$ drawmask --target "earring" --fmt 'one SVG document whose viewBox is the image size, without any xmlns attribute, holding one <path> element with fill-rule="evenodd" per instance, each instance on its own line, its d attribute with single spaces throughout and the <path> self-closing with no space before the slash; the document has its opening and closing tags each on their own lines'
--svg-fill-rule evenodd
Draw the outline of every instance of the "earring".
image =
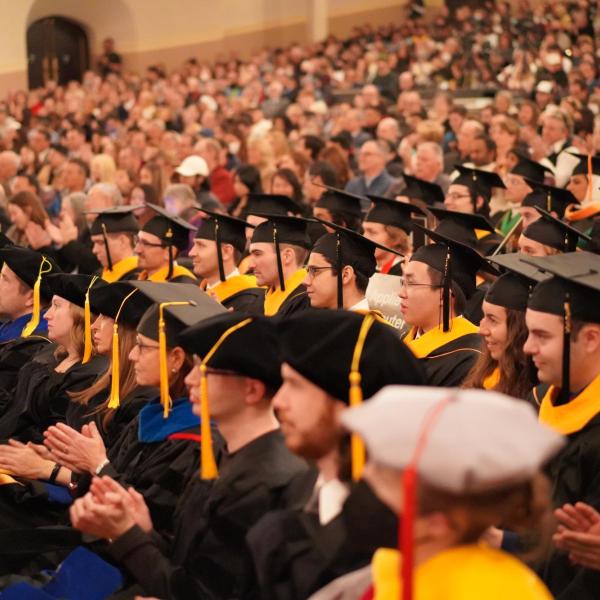
<svg viewBox="0 0 600 600">
<path fill-rule="evenodd" d="M 173 372 L 171 373 L 173 373 L 177 372 L 176 371 L 175 367 L 174 369 L 173 367 L 171 371 Z"/>
</svg>

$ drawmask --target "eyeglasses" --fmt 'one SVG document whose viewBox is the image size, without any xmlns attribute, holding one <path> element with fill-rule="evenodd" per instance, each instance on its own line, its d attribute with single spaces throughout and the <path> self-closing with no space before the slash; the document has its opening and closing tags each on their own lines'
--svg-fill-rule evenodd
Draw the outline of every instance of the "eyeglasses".
<svg viewBox="0 0 600 600">
<path fill-rule="evenodd" d="M 333 269 L 333 267 L 329 266 L 318 267 L 316 266 L 307 266 L 306 269 L 308 276 L 313 279 L 322 271 L 324 270 Z"/>
<path fill-rule="evenodd" d="M 142 239 L 138 236 L 134 236 L 134 246 L 137 245 L 150 248 L 163 248 L 167 246 L 163 243 L 156 243 L 150 242 L 144 239 Z"/>
<path fill-rule="evenodd" d="M 471 198 L 470 194 L 462 193 L 463 194 L 457 193 L 451 193 L 446 195 L 446 199 L 449 200 L 458 200 L 462 198 Z"/>
<path fill-rule="evenodd" d="M 407 281 L 405 278 L 401 278 L 400 283 L 400 287 L 410 288 L 429 287 L 427 288 L 438 289 L 444 286 L 437 284 L 431 284 L 411 282 Z"/>
<path fill-rule="evenodd" d="M 145 350 L 156 350 L 160 349 L 158 345 L 152 345 L 143 343 L 139 338 L 136 338 L 136 345 L 139 351 L 142 352 Z"/>
</svg>

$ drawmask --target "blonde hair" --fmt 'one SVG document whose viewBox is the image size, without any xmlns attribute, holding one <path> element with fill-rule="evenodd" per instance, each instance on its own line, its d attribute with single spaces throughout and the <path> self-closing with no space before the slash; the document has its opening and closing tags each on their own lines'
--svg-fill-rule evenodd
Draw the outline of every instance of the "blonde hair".
<svg viewBox="0 0 600 600">
<path fill-rule="evenodd" d="M 99 177 L 96 183 L 114 183 L 117 169 L 113 157 L 108 154 L 98 154 L 91 158 L 90 169 L 93 174 L 95 169 L 98 169 Z"/>
<path fill-rule="evenodd" d="M 444 128 L 442 124 L 436 121 L 430 120 L 423 120 L 417 124 L 416 129 L 417 136 L 421 142 L 433 142 L 440 143 L 443 141 L 444 133 Z"/>
</svg>

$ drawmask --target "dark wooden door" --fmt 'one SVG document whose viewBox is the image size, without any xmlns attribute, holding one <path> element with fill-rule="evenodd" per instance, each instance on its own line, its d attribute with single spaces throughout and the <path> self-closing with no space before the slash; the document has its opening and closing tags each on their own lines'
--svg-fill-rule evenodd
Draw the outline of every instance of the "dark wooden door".
<svg viewBox="0 0 600 600">
<path fill-rule="evenodd" d="M 49 80 L 56 80 L 61 86 L 71 80 L 80 80 L 84 71 L 88 68 L 89 62 L 88 40 L 85 32 L 77 23 L 61 17 L 47 17 L 33 23 L 27 30 L 27 43 L 29 87 L 34 88 L 41 87 Z"/>
</svg>

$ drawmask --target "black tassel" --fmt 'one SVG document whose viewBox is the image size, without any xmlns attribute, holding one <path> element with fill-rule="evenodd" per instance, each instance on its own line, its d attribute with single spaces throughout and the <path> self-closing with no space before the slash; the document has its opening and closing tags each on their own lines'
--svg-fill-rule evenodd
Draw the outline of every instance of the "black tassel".
<svg viewBox="0 0 600 600">
<path fill-rule="evenodd" d="M 217 219 L 215 219 L 215 238 L 217 249 L 217 254 L 219 273 L 220 281 L 225 282 L 226 280 L 223 261 L 221 243 L 221 235 L 219 223 Z"/>
<path fill-rule="evenodd" d="M 558 400 L 558 404 L 564 404 L 569 401 L 570 391 L 570 341 L 572 324 L 571 319 L 571 315 L 570 296 L 567 294 L 565 298 L 564 309 L 563 349 L 562 370 L 562 381 L 560 394 Z"/>
<path fill-rule="evenodd" d="M 277 226 L 273 223 L 273 238 L 275 249 L 277 264 L 278 274 L 280 282 L 280 287 L 281 291 L 285 291 L 285 282 L 284 278 L 283 267 L 281 259 L 279 242 L 277 230 Z"/>
<path fill-rule="evenodd" d="M 106 227 L 104 223 L 102 223 L 102 232 L 103 240 L 105 247 L 107 262 L 107 266 L 109 271 L 113 271 L 113 264 L 108 242 Z"/>
<path fill-rule="evenodd" d="M 445 261 L 442 285 L 442 314 L 443 332 L 448 332 L 450 329 L 450 303 L 451 301 L 450 296 L 451 284 L 450 261 L 450 250 L 448 249 Z"/>
<path fill-rule="evenodd" d="M 343 267 L 342 254 L 341 239 L 339 233 L 337 233 L 336 246 L 336 258 L 337 280 L 337 303 L 338 309 L 343 309 L 343 282 L 342 278 L 343 276 L 342 271 Z"/>
</svg>

